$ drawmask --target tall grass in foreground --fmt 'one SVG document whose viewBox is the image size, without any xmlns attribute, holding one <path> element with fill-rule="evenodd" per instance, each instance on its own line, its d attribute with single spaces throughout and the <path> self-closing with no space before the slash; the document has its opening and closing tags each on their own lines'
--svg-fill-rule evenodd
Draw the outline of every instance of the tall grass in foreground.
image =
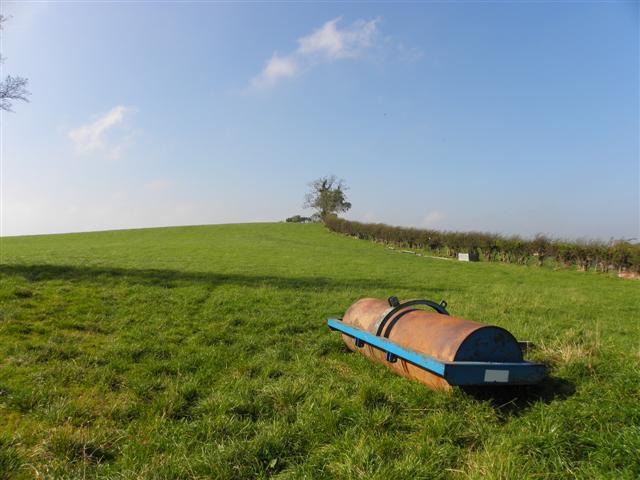
<svg viewBox="0 0 640 480">
<path fill-rule="evenodd" d="M 637 322 L 640 285 L 608 276 L 489 263 L 465 264 L 398 254 L 379 245 L 333 234 L 317 225 L 255 224 L 138 230 L 0 239 L 0 478 L 227 478 L 463 479 L 582 478 L 637 479 L 640 475 L 640 328 Z M 495 394 L 457 390 L 444 395 L 397 376 L 345 348 L 339 336 L 325 328 L 325 317 L 341 315 L 353 301 L 366 296 L 383 298 L 393 294 L 403 299 L 421 297 L 447 300 L 452 314 L 501 326 L 539 346 L 528 357 L 549 364 L 552 377 L 540 386 Z"/>
</svg>

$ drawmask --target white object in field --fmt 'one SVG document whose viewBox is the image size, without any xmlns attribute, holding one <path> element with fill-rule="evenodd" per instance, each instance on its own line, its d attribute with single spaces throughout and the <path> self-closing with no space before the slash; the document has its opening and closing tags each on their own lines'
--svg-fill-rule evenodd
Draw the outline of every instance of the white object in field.
<svg viewBox="0 0 640 480">
<path fill-rule="evenodd" d="M 468 262 L 470 261 L 469 254 L 467 253 L 458 253 L 458 260 L 460 261 L 464 261 Z"/>
<path fill-rule="evenodd" d="M 509 370 L 499 370 L 485 369 L 484 382 L 508 382 L 509 376 Z"/>
</svg>

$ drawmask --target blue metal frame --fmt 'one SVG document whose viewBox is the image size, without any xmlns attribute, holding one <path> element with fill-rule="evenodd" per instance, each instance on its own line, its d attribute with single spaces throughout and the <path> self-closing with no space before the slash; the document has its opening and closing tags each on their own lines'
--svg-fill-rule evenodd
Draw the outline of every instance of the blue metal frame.
<svg viewBox="0 0 640 480">
<path fill-rule="evenodd" d="M 357 347 L 362 348 L 366 344 L 387 353 L 387 361 L 394 363 L 399 358 L 416 366 L 444 378 L 451 385 L 498 385 L 531 384 L 541 381 L 546 376 L 546 368 L 543 364 L 527 362 L 465 362 L 459 361 L 445 362 L 402 347 L 384 338 L 346 324 L 336 319 L 328 319 L 327 324 L 330 329 L 338 331 L 353 338 Z"/>
</svg>

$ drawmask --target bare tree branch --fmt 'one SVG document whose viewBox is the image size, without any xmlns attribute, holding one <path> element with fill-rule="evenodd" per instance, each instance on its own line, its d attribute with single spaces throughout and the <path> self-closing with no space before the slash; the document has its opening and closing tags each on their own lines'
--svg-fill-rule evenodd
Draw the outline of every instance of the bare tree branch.
<svg viewBox="0 0 640 480">
<path fill-rule="evenodd" d="M 12 102 L 16 100 L 28 101 L 27 97 L 31 94 L 27 89 L 28 79 L 17 76 L 13 77 L 8 75 L 5 80 L 0 81 L 0 110 L 8 111 L 12 111 Z M 0 30 L 2 30 L 3 26 L 2 24 L 9 19 L 5 16 L 0 14 Z M 4 57 L 0 56 L 0 63 L 4 62 Z"/>
<path fill-rule="evenodd" d="M 28 96 L 30 93 L 26 88 L 28 82 L 27 78 L 7 76 L 5 80 L 0 83 L 0 110 L 12 111 L 12 101 L 19 100 L 28 101 Z"/>
</svg>

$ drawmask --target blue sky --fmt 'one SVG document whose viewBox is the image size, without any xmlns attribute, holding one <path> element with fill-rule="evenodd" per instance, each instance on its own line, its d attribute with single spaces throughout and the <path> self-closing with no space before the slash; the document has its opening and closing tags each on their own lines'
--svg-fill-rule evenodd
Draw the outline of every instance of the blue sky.
<svg viewBox="0 0 640 480">
<path fill-rule="evenodd" d="M 409 226 L 574 237 L 640 237 L 639 106 L 639 18 L 637 2 L 422 3 L 320 4 L 271 3 L 261 4 L 114 2 L 4 2 L 1 13 L 12 16 L 2 32 L 3 75 L 19 74 L 30 78 L 31 103 L 14 104 L 15 113 L 2 113 L 2 235 L 9 235 L 155 226 L 279 220 L 301 212 L 307 182 L 331 172 L 345 179 L 353 207 L 347 218 Z"/>
</svg>

